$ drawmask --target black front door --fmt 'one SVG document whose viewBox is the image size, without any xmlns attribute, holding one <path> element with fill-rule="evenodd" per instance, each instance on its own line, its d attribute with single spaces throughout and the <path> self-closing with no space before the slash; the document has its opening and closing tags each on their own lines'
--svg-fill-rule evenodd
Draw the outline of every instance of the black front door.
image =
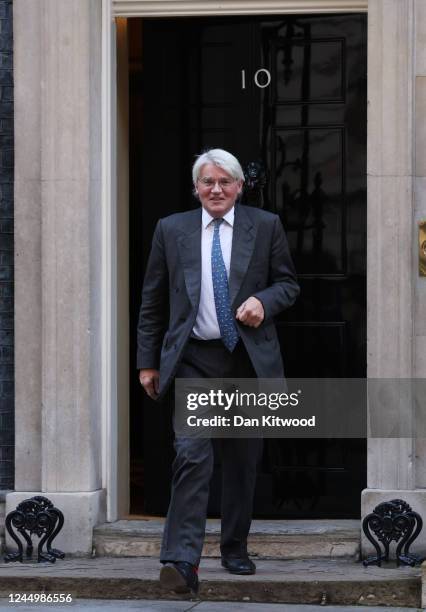
<svg viewBox="0 0 426 612">
<path fill-rule="evenodd" d="M 135 331 L 143 275 L 155 223 L 160 217 L 200 205 L 192 196 L 191 167 L 196 154 L 207 148 L 218 147 L 232 151 L 244 165 L 254 160 L 264 165 L 266 180 L 261 193 L 248 203 L 261 206 L 280 215 L 288 237 L 301 286 L 301 295 L 296 305 L 277 320 L 287 377 L 365 377 L 366 369 L 366 16 L 346 15 L 129 20 L 130 41 L 131 319 L 132 359 L 135 352 Z M 366 448 L 363 440 L 267 440 L 258 480 L 254 514 L 258 516 L 310 518 L 360 516 L 360 490 L 365 486 Z M 170 408 L 157 406 L 144 397 L 131 371 L 131 412 L 132 512 L 163 513 L 167 510 L 171 463 L 173 456 Z M 212 480 L 210 514 L 218 514 L 220 493 L 219 465 Z"/>
</svg>

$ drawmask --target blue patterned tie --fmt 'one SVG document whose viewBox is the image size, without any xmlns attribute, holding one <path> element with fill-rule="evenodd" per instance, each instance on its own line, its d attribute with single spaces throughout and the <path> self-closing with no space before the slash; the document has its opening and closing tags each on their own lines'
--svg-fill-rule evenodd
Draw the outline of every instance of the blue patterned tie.
<svg viewBox="0 0 426 612">
<path fill-rule="evenodd" d="M 211 255 L 212 275 L 213 287 L 216 313 L 222 340 L 226 348 L 232 353 L 239 339 L 238 333 L 231 310 L 228 281 L 227 275 L 222 253 L 219 233 L 220 225 L 223 221 L 222 218 L 214 219 L 214 230 Z"/>
</svg>

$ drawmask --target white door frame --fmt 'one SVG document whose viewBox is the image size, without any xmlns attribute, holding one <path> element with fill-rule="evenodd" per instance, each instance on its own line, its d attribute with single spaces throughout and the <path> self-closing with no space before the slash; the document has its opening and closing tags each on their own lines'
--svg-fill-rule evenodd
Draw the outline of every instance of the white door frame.
<svg viewBox="0 0 426 612">
<path fill-rule="evenodd" d="M 117 189 L 119 179 L 117 172 L 117 143 L 119 139 L 117 133 L 117 78 L 115 17 L 142 17 L 207 16 L 265 14 L 302 14 L 368 12 L 368 0 L 261 0 L 227 0 L 220 2 L 209 0 L 187 1 L 175 0 L 102 0 L 103 9 L 102 68 L 102 191 L 103 208 L 102 229 L 102 331 L 102 366 L 103 450 L 102 456 L 103 474 L 103 486 L 107 492 L 107 521 L 113 521 L 122 517 L 129 502 L 129 492 L 123 493 L 122 483 L 128 483 L 128 448 L 119 450 L 123 439 L 119 433 L 120 420 L 123 416 L 120 410 L 119 383 L 117 375 L 118 354 L 117 311 Z M 121 405 L 126 405 L 127 398 L 121 398 Z"/>
</svg>

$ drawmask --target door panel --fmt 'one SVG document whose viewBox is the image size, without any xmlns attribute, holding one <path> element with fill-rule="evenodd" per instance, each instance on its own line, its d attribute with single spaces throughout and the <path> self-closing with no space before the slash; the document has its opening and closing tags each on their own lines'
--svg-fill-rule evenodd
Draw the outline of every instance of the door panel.
<svg viewBox="0 0 426 612">
<path fill-rule="evenodd" d="M 366 370 L 366 16 L 344 15 L 130 20 L 131 262 L 132 341 L 133 347 L 141 284 L 155 221 L 160 217 L 200 205 L 192 196 L 191 166 L 196 154 L 206 148 L 219 147 L 231 150 L 245 166 L 250 161 L 262 160 L 267 178 L 261 205 L 280 216 L 288 237 L 302 289 L 297 305 L 276 319 L 287 377 L 364 377 Z M 365 440 L 266 440 L 254 507 L 256 516 L 312 518 L 317 517 L 358 517 L 360 509 L 360 491 L 365 485 Z M 167 508 L 172 456 L 170 407 L 159 407 L 144 397 L 132 374 L 131 452 L 133 471 L 133 511 L 163 514 Z M 211 486 L 210 515 L 219 513 L 220 468 L 217 464 Z"/>
</svg>

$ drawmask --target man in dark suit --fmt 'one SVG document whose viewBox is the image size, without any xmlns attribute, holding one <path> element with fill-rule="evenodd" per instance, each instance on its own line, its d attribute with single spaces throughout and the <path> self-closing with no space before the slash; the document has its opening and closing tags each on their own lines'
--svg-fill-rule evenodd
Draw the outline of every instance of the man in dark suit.
<svg viewBox="0 0 426 612">
<path fill-rule="evenodd" d="M 159 221 L 156 227 L 144 282 L 138 328 L 138 347 L 137 364 L 140 381 L 148 395 L 155 400 L 162 397 L 174 378 L 213 378 L 284 377 L 283 366 L 273 317 L 295 302 L 299 290 L 285 235 L 278 216 L 262 210 L 235 204 L 243 188 L 244 175 L 238 160 L 225 150 L 216 149 L 200 154 L 193 167 L 194 189 L 202 208 L 172 215 Z M 210 477 L 213 469 L 212 440 L 176 437 L 171 499 L 165 526 L 160 560 L 164 564 L 159 577 L 164 587 L 177 592 L 198 591 L 197 571 L 203 545 Z M 247 555 L 247 536 L 250 529 L 256 470 L 262 448 L 261 439 L 220 439 L 222 463 L 221 550 L 223 566 L 233 574 L 254 574 L 255 566 Z"/>
</svg>

